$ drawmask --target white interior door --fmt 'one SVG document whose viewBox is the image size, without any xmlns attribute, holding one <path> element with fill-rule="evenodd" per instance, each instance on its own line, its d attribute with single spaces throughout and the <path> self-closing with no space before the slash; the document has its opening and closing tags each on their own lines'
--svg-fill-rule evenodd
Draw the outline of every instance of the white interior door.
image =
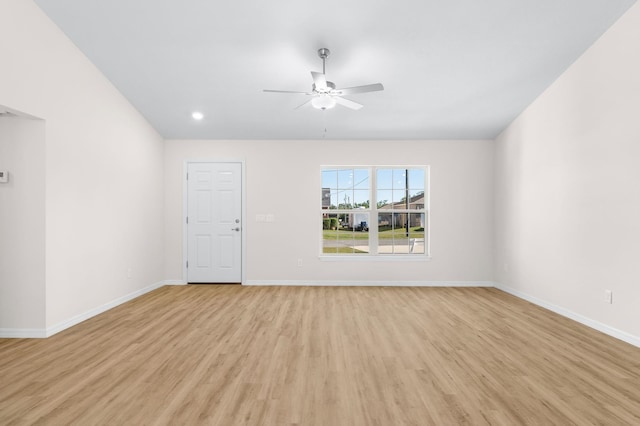
<svg viewBox="0 0 640 426">
<path fill-rule="evenodd" d="M 188 198 L 187 203 L 187 281 L 191 283 L 240 283 L 242 279 L 242 163 L 189 163 L 187 177 Z"/>
</svg>

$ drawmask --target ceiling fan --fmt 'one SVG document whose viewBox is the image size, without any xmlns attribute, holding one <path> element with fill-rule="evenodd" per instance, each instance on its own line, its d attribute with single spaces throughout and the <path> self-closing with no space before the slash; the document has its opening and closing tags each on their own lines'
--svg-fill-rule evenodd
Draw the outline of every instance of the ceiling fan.
<svg viewBox="0 0 640 426">
<path fill-rule="evenodd" d="M 333 82 L 326 80 L 325 71 L 325 62 L 330 53 L 329 49 L 325 48 L 320 48 L 317 53 L 323 62 L 323 73 L 311 71 L 313 82 L 310 92 L 275 90 L 264 89 L 264 92 L 284 93 L 305 94 L 312 98 L 295 108 L 299 108 L 309 103 L 314 107 L 318 109 L 324 110 L 332 108 L 337 104 L 355 110 L 359 110 L 363 105 L 342 97 L 344 95 L 349 95 L 384 90 L 383 85 L 379 83 L 338 89 Z"/>
</svg>

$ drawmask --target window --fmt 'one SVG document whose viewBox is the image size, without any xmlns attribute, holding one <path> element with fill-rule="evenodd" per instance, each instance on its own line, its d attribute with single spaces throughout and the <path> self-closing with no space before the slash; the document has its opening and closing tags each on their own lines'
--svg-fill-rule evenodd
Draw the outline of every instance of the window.
<svg viewBox="0 0 640 426">
<path fill-rule="evenodd" d="M 322 256 L 394 256 L 401 255 L 426 257 L 428 253 L 428 195 L 427 190 L 428 170 L 427 166 L 387 167 L 334 167 L 322 167 L 321 209 L 322 227 Z"/>
</svg>

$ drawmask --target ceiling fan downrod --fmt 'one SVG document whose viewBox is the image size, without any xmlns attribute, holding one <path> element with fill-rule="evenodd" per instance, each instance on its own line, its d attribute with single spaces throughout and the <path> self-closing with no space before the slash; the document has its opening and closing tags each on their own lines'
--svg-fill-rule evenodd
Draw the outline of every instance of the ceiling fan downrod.
<svg viewBox="0 0 640 426">
<path fill-rule="evenodd" d="M 329 55 L 330 54 L 330 50 L 326 48 L 322 48 L 318 49 L 318 56 L 322 59 L 323 65 L 323 74 L 326 74 L 325 69 L 325 63 L 326 59 Z"/>
</svg>

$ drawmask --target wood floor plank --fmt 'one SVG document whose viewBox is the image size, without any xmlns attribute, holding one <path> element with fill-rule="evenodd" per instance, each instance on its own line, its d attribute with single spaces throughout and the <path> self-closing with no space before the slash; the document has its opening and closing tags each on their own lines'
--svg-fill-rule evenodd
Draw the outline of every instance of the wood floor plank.
<svg viewBox="0 0 640 426">
<path fill-rule="evenodd" d="M 640 424 L 640 349 L 605 335 L 495 289 L 483 288 L 293 287 L 193 286 L 163 287 L 47 339 L 0 339 L 0 424 L 66 424 L 197 425 L 395 425 Z"/>
</svg>

